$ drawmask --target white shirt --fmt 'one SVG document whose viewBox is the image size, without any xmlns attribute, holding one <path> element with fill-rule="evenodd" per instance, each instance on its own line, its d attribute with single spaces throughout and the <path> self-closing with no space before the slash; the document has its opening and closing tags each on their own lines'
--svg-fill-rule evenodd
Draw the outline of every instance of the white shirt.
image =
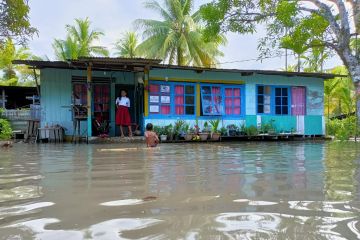
<svg viewBox="0 0 360 240">
<path fill-rule="evenodd" d="M 125 97 L 121 97 L 120 99 L 119 96 L 116 100 L 116 105 L 127 106 L 125 107 L 130 107 L 130 102 L 129 98 Z"/>
</svg>

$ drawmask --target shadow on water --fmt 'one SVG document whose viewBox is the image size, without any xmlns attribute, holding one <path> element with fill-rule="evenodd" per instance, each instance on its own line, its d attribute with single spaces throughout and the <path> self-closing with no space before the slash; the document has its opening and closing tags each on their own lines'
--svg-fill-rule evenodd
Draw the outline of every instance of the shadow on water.
<svg viewBox="0 0 360 240">
<path fill-rule="evenodd" d="M 200 239 L 360 239 L 360 208 L 359 167 L 360 151 L 357 143 L 299 142 L 266 143 L 186 144 L 167 144 L 155 149 L 147 149 L 140 145 L 129 145 L 120 147 L 116 145 L 17 145 L 0 153 L 0 239 Z"/>
</svg>

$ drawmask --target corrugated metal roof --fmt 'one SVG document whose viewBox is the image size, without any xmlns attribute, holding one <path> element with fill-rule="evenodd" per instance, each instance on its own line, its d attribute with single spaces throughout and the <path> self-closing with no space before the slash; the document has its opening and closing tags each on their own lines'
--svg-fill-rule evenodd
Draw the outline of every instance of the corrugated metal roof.
<svg viewBox="0 0 360 240">
<path fill-rule="evenodd" d="M 210 68 L 186 66 L 182 66 L 161 64 L 161 60 L 157 59 L 131 58 L 121 58 L 99 57 L 83 57 L 76 60 L 60 61 L 48 61 L 26 60 L 14 60 L 13 64 L 24 64 L 38 69 L 45 68 L 54 68 L 77 69 L 85 69 L 88 64 L 91 64 L 94 70 L 135 71 L 141 71 L 145 68 L 164 69 L 171 69 L 190 70 L 200 72 L 208 71 L 219 72 L 228 72 L 239 73 L 243 76 L 247 76 L 255 74 L 270 75 L 279 75 L 291 77 L 293 76 L 312 77 L 326 79 L 331 79 L 335 77 L 347 77 L 344 75 L 339 75 L 323 73 L 296 72 L 292 72 L 269 70 L 253 70 L 231 69 Z"/>
</svg>

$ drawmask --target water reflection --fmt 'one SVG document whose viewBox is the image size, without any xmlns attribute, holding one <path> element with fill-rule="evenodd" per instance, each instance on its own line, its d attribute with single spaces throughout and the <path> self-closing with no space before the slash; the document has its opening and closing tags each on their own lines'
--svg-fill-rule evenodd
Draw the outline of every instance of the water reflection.
<svg viewBox="0 0 360 240">
<path fill-rule="evenodd" d="M 164 145 L 156 149 L 147 149 L 140 145 L 129 145 L 121 149 L 115 145 L 18 145 L 0 155 L 0 239 L 189 239 L 359 239 L 360 219 L 359 159 L 360 153 L 356 144 L 326 143 L 290 143 L 195 144 Z"/>
</svg>

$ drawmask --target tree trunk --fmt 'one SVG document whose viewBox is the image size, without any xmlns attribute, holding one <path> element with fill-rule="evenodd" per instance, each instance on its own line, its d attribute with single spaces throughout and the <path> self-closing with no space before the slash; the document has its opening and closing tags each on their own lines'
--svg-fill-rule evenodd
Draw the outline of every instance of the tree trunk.
<svg viewBox="0 0 360 240">
<path fill-rule="evenodd" d="M 360 64 L 359 59 L 355 58 L 357 57 L 352 54 L 351 49 L 347 47 L 344 49 L 341 50 L 343 51 L 338 51 L 338 54 L 342 60 L 344 64 L 348 70 L 350 76 L 355 86 L 356 92 L 356 97 L 357 101 L 356 106 L 356 115 L 358 118 L 360 115 L 360 68 Z M 359 118 L 358 119 L 358 126 L 360 123 Z"/>
</svg>

